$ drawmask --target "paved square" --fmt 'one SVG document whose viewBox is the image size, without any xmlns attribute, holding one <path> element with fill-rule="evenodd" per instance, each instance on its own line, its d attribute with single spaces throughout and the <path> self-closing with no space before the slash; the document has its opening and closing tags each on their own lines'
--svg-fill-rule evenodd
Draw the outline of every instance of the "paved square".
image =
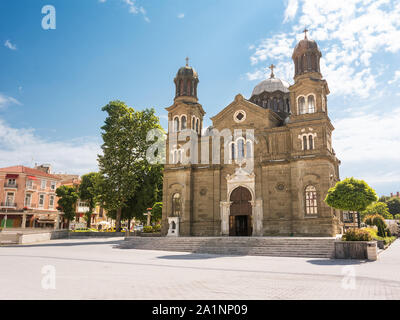
<svg viewBox="0 0 400 320">
<path fill-rule="evenodd" d="M 60 240 L 31 245 L 8 247 L 0 247 L 0 299 L 203 299 L 400 299 L 400 274 L 397 269 L 400 264 L 400 241 L 396 241 L 391 247 L 379 255 L 379 260 L 374 262 L 304 258 L 263 257 L 255 256 L 226 256 L 126 249 L 118 249 L 117 245 L 122 239 L 78 239 Z M 55 270 L 55 289 L 50 288 L 44 280 L 49 274 L 49 270 Z"/>
</svg>

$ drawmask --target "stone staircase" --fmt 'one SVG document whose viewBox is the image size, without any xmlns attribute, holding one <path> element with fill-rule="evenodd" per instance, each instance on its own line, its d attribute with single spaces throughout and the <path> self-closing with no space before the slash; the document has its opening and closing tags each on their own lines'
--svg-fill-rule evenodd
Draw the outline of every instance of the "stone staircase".
<svg viewBox="0 0 400 320">
<path fill-rule="evenodd" d="M 224 255 L 242 255 L 265 256 L 300 257 L 333 258 L 335 249 L 335 238 L 309 237 L 305 238 L 301 237 L 128 237 L 118 247 L 122 249 L 132 249 L 155 250 L 198 253 L 202 253 Z"/>
</svg>

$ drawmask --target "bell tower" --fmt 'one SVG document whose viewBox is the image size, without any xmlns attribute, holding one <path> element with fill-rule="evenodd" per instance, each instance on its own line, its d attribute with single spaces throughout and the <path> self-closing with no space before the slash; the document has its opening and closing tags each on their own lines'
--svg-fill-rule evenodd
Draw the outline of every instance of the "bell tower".
<svg viewBox="0 0 400 320">
<path fill-rule="evenodd" d="M 179 69 L 174 79 L 175 87 L 175 96 L 173 105 L 167 108 L 168 114 L 168 120 L 169 124 L 168 129 L 168 134 L 170 138 L 173 136 L 177 139 L 179 134 L 182 133 L 193 135 L 201 136 L 203 120 L 205 113 L 202 107 L 198 102 L 197 91 L 197 87 L 199 82 L 198 75 L 194 68 L 189 66 L 189 58 L 186 58 L 186 65 Z M 171 164 L 181 164 L 183 157 L 181 148 L 184 142 L 182 141 L 177 141 L 172 144 L 169 152 L 173 152 L 169 162 Z M 172 143 L 172 140 L 168 139 Z"/>
<path fill-rule="evenodd" d="M 295 70 L 294 79 L 295 83 L 290 87 L 291 97 L 292 114 L 296 119 L 296 116 L 302 116 L 302 119 L 311 118 L 324 116 L 327 117 L 327 96 L 329 93 L 328 83 L 323 78 L 320 69 L 320 59 L 322 55 L 318 47 L 317 43 L 313 40 L 308 39 L 307 34 L 308 30 L 304 29 L 304 39 L 297 44 L 293 52 L 292 59 L 294 63 Z"/>
</svg>

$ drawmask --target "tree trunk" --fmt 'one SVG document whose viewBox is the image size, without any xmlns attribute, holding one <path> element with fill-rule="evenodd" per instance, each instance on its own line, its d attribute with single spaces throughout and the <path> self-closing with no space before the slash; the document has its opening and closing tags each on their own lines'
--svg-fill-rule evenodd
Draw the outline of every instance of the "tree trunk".
<svg viewBox="0 0 400 320">
<path fill-rule="evenodd" d="M 126 232 L 126 236 L 129 236 L 130 234 L 131 219 L 128 219 L 128 227 Z"/>
<path fill-rule="evenodd" d="M 87 215 L 87 228 L 90 228 L 91 226 L 91 214 L 89 215 Z"/>
<path fill-rule="evenodd" d="M 116 218 L 116 232 L 120 232 L 121 230 L 121 222 L 122 210 L 120 207 L 117 211 Z"/>
</svg>

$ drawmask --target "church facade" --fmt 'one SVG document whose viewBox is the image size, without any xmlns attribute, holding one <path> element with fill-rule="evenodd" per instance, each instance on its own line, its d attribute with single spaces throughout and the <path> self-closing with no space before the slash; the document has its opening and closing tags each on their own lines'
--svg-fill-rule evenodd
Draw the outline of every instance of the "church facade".
<svg viewBox="0 0 400 320">
<path fill-rule="evenodd" d="M 294 65 L 294 84 L 290 85 L 286 82 L 275 77 L 272 64 L 270 78 L 256 85 L 249 100 L 238 94 L 231 103 L 213 117 L 211 127 L 203 130 L 203 120 L 205 113 L 197 97 L 198 73 L 187 64 L 178 71 L 175 80 L 176 91 L 173 105 L 167 108 L 169 121 L 167 148 L 167 161 L 164 172 L 162 230 L 163 235 L 180 236 L 332 236 L 342 232 L 340 212 L 329 207 L 324 201 L 327 192 L 339 179 L 339 162 L 332 147 L 332 133 L 334 129 L 328 115 L 327 97 L 329 88 L 320 71 L 320 61 L 321 53 L 316 43 L 305 36 L 295 47 L 292 57 Z"/>
</svg>

